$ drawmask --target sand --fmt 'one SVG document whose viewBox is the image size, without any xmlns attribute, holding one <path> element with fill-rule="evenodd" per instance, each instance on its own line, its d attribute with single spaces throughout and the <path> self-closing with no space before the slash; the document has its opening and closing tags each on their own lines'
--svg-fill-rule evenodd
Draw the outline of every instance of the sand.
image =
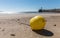
<svg viewBox="0 0 60 38">
<path fill-rule="evenodd" d="M 0 15 L 0 38 L 60 38 L 60 14 L 11 14 L 9 15 Z M 45 28 L 42 30 L 36 31 L 32 31 L 32 30 L 29 24 L 29 20 L 33 17 L 37 15 L 41 15 L 45 17 L 44 18 L 47 20 Z"/>
</svg>

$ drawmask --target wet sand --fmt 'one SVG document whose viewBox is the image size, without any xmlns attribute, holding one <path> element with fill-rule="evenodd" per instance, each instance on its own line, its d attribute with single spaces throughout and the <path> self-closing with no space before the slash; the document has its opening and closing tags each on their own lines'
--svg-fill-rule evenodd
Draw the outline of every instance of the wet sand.
<svg viewBox="0 0 60 38">
<path fill-rule="evenodd" d="M 18 14 L 12 15 L 14 14 L 10 15 L 0 15 L 0 38 L 60 38 L 60 14 Z M 42 30 L 36 31 L 32 31 L 31 27 L 30 29 L 29 20 L 33 17 L 37 15 L 41 15 L 45 17 L 44 18 L 47 20 L 45 28 Z"/>
</svg>

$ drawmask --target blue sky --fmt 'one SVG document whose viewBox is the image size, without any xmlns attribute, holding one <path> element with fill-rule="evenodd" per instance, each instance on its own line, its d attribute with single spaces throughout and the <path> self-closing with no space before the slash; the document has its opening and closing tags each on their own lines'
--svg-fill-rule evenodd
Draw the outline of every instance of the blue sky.
<svg viewBox="0 0 60 38">
<path fill-rule="evenodd" d="M 41 8 L 42 7 L 44 9 L 51 9 L 56 8 L 60 8 L 60 0 L 0 0 L 0 11 L 8 11 L 15 12 L 28 11 L 35 11 Z"/>
</svg>

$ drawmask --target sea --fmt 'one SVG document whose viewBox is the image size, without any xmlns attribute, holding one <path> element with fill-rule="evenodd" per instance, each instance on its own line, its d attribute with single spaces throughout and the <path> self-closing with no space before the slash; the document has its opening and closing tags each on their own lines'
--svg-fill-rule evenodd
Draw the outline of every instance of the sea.
<svg viewBox="0 0 60 38">
<path fill-rule="evenodd" d="M 0 14 L 57 14 L 57 12 L 0 12 Z M 60 14 L 60 13 L 59 12 L 59 14 Z"/>
</svg>

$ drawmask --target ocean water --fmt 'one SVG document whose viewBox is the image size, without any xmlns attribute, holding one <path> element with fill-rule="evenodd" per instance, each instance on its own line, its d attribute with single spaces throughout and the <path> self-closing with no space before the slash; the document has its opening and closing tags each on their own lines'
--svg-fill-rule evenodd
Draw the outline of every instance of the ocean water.
<svg viewBox="0 0 60 38">
<path fill-rule="evenodd" d="M 2 14 L 60 14 L 60 13 L 48 12 L 0 12 L 0 16 Z"/>
</svg>

